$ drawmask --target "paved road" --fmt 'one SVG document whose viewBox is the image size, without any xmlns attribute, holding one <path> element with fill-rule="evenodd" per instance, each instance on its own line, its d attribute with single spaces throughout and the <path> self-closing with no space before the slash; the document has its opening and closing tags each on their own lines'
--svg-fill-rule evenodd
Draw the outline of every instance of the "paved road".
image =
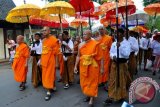
<svg viewBox="0 0 160 107">
<path fill-rule="evenodd" d="M 25 91 L 21 92 L 20 92 L 18 88 L 19 84 L 15 82 L 13 78 L 13 74 L 11 68 L 8 64 L 0 64 L 0 107 L 87 107 L 87 103 L 84 103 L 83 100 L 84 97 L 78 84 L 74 84 L 74 85 L 69 88 L 71 89 L 65 90 L 63 88 L 63 84 L 61 83 L 56 83 L 57 88 L 57 92 L 54 93 L 52 99 L 49 101 L 48 102 L 44 101 L 45 91 L 42 87 L 36 88 L 35 90 L 31 84 L 31 67 L 29 67 L 29 70 L 27 84 L 27 88 Z M 150 107 L 160 107 L 160 94 L 158 93 L 153 101 L 147 104 L 133 103 L 134 107 L 143 107 L 141 106 Z M 107 93 L 101 88 L 100 87 L 98 98 L 96 98 L 95 105 L 95 107 L 103 107 L 103 106 L 102 102 L 106 99 Z M 150 76 L 151 74 L 151 72 L 147 72 L 141 71 L 137 77 L 136 78 L 140 76 Z M 110 106 L 111 107 L 120 107 L 121 105 L 121 103 L 116 103 Z M 160 82 L 160 80 L 158 80 L 158 76 L 155 76 L 154 78 L 159 84 Z M 59 77 L 58 72 L 57 70 L 57 78 Z M 76 75 L 76 79 L 78 78 Z"/>
</svg>

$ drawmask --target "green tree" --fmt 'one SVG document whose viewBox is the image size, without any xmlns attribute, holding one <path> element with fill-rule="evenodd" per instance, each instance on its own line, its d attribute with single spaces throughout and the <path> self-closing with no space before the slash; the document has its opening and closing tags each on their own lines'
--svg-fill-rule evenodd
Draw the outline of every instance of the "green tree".
<svg viewBox="0 0 160 107">
<path fill-rule="evenodd" d="M 146 6 L 150 4 L 160 2 L 160 0 L 143 0 L 143 5 Z"/>
</svg>

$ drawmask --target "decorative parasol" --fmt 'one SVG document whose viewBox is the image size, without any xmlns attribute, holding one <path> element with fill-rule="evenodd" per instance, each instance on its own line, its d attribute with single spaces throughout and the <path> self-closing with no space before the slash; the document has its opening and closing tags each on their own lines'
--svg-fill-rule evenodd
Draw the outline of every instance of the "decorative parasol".
<svg viewBox="0 0 160 107">
<path fill-rule="evenodd" d="M 61 32 L 63 32 L 62 19 L 61 21 L 62 17 L 61 19 L 62 15 L 61 17 L 62 14 L 67 14 L 71 16 L 75 15 L 75 10 L 72 5 L 67 2 L 63 1 L 54 1 L 56 2 L 52 2 L 46 5 L 46 6 L 42 8 L 41 13 L 40 12 L 41 16 L 43 16 L 53 14 L 58 14 L 59 16 L 61 28 Z"/>
</svg>

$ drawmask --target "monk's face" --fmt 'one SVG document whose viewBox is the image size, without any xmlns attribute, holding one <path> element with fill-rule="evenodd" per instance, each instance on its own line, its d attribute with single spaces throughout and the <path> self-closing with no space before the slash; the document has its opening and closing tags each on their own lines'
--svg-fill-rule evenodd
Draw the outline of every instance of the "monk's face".
<svg viewBox="0 0 160 107">
<path fill-rule="evenodd" d="M 78 35 L 76 38 L 76 41 L 80 41 L 80 37 Z"/>
<path fill-rule="evenodd" d="M 92 35 L 90 31 L 88 30 L 83 33 L 83 37 L 84 41 L 89 41 L 87 40 L 91 39 L 91 35 Z"/>
<path fill-rule="evenodd" d="M 105 31 L 103 27 L 100 27 L 99 30 L 100 35 L 103 36 L 105 33 Z"/>
<path fill-rule="evenodd" d="M 18 44 L 22 44 L 20 43 L 24 42 L 24 37 L 20 35 L 19 37 L 18 35 L 16 40 Z"/>
<path fill-rule="evenodd" d="M 43 31 L 43 36 L 46 37 L 50 34 L 50 28 L 48 27 L 44 27 L 42 31 Z"/>
</svg>

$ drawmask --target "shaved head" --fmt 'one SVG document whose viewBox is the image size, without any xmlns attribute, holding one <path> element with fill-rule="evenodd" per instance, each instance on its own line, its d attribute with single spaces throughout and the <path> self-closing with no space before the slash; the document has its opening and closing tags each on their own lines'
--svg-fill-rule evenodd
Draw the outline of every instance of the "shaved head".
<svg viewBox="0 0 160 107">
<path fill-rule="evenodd" d="M 51 32 L 49 27 L 45 26 L 44 28 L 43 26 L 43 31 L 42 29 L 44 37 L 48 37 L 50 35 L 50 31 Z"/>
<path fill-rule="evenodd" d="M 17 38 L 17 43 L 20 44 L 24 42 L 24 36 L 20 35 L 18 35 Z"/>
<path fill-rule="evenodd" d="M 85 30 L 83 34 L 83 37 L 84 41 L 89 41 L 87 40 L 91 39 L 92 34 L 91 30 Z"/>
</svg>

